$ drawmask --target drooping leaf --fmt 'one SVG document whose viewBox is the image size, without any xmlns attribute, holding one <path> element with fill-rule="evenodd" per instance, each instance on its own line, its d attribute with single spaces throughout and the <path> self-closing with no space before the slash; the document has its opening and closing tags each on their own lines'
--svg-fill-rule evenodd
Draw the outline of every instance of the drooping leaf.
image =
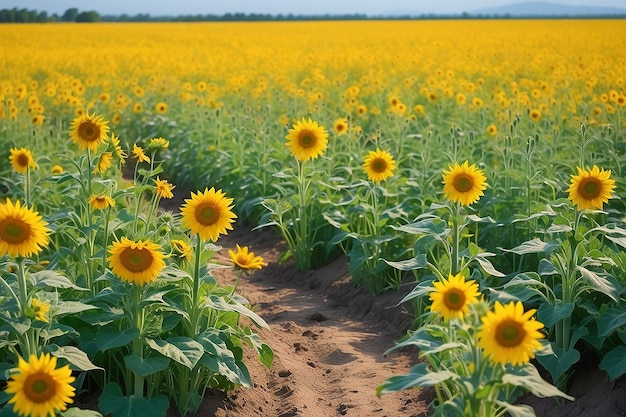
<svg viewBox="0 0 626 417">
<path fill-rule="evenodd" d="M 605 354 L 601 362 L 598 366 L 601 369 L 607 372 L 609 376 L 611 381 L 613 381 L 626 373 L 626 346 L 620 345 Z"/>
<path fill-rule="evenodd" d="M 165 417 L 170 404 L 166 396 L 160 395 L 149 399 L 136 396 L 123 396 L 121 389 L 117 383 L 113 382 L 105 386 L 98 402 L 99 410 L 105 415 L 110 415 L 113 417 Z"/>
<path fill-rule="evenodd" d="M 411 369 L 409 373 L 405 375 L 393 376 L 384 381 L 381 385 L 377 387 L 376 391 L 377 397 L 385 394 L 415 387 L 426 387 L 433 386 L 449 379 L 457 379 L 459 376 L 448 370 L 435 372 L 429 369 L 425 363 L 420 363 Z"/>
</svg>

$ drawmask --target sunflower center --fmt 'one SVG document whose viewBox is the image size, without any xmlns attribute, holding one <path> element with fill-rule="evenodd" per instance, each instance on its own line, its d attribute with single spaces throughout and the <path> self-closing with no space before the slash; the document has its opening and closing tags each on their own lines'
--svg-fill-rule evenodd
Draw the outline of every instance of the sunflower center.
<svg viewBox="0 0 626 417">
<path fill-rule="evenodd" d="M 496 333 L 495 337 L 498 344 L 503 347 L 509 348 L 517 346 L 521 344 L 526 334 L 526 332 L 521 323 L 515 320 L 504 320 L 498 325 L 496 329 Z"/>
<path fill-rule="evenodd" d="M 248 263 L 248 257 L 244 255 L 238 255 L 236 258 L 236 263 L 239 265 L 247 265 Z"/>
<path fill-rule="evenodd" d="M 30 226 L 25 222 L 20 219 L 13 218 L 9 218 L 3 220 L 0 224 L 0 239 L 11 244 L 18 244 L 26 241 L 30 233 Z"/>
<path fill-rule="evenodd" d="M 27 377 L 24 384 L 24 395 L 31 401 L 37 403 L 44 403 L 51 399 L 55 394 L 55 389 L 56 385 L 50 375 L 42 372 L 38 372 Z"/>
<path fill-rule="evenodd" d="M 315 139 L 311 132 L 306 131 L 302 131 L 300 135 L 298 139 L 299 139 L 300 146 L 304 148 L 309 148 L 315 145 Z"/>
<path fill-rule="evenodd" d="M 453 184 L 455 189 L 459 192 L 467 192 L 471 190 L 473 186 L 473 178 L 465 174 L 459 174 L 454 180 Z"/>
<path fill-rule="evenodd" d="M 79 125 L 78 130 L 78 134 L 82 140 L 89 142 L 94 142 L 100 139 L 100 129 L 98 125 L 90 121 L 84 122 Z"/>
<path fill-rule="evenodd" d="M 449 310 L 458 310 L 462 309 L 465 304 L 466 298 L 464 292 L 454 289 L 448 290 L 443 298 L 443 302 Z"/>
<path fill-rule="evenodd" d="M 582 181 L 579 187 L 579 192 L 583 198 L 588 199 L 593 199 L 599 196 L 601 192 L 602 188 L 600 183 L 595 179 L 592 178 Z"/>
<path fill-rule="evenodd" d="M 120 255 L 120 260 L 122 265 L 129 271 L 135 273 L 142 272 L 150 268 L 153 262 L 153 256 L 151 252 L 146 249 L 134 248 L 126 248 Z"/>
<path fill-rule="evenodd" d="M 218 208 L 211 204 L 200 204 L 195 212 L 197 221 L 204 226 L 209 226 L 214 224 L 218 221 L 220 216 L 220 212 Z"/>
<path fill-rule="evenodd" d="M 371 168 L 373 171 L 381 173 L 386 171 L 387 167 L 387 164 L 385 160 L 381 159 L 374 159 L 371 164 Z"/>
<path fill-rule="evenodd" d="M 27 155 L 23 154 L 19 154 L 19 155 L 17 158 L 17 162 L 19 166 L 23 167 L 27 167 L 29 164 L 29 159 Z"/>
</svg>

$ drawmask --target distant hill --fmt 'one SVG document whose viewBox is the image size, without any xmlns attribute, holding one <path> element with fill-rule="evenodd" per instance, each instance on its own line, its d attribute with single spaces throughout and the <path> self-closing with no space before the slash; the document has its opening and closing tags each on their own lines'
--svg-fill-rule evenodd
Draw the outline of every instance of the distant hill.
<svg viewBox="0 0 626 417">
<path fill-rule="evenodd" d="M 613 7 L 591 6 L 575 6 L 545 2 L 523 2 L 503 6 L 482 8 L 469 11 L 467 13 L 472 16 L 479 15 L 525 17 L 571 16 L 571 17 L 594 16 L 622 16 L 626 17 L 626 9 Z"/>
</svg>

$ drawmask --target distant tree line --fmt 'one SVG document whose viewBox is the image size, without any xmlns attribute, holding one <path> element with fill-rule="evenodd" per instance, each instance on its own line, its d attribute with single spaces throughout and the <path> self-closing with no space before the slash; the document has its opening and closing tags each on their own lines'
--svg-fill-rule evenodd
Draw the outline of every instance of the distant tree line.
<svg viewBox="0 0 626 417">
<path fill-rule="evenodd" d="M 97 22 L 101 20 L 99 13 L 95 11 L 80 11 L 76 8 L 69 8 L 60 16 L 56 14 L 49 15 L 46 11 L 29 10 L 24 8 L 20 9 L 16 8 L 10 9 L 0 9 L 0 23 L 35 23 L 58 22 Z"/>
<path fill-rule="evenodd" d="M 564 16 L 538 16 L 530 15 L 526 16 L 475 14 L 464 13 L 455 15 L 445 14 L 400 15 L 388 16 L 369 16 L 365 14 L 333 14 L 311 15 L 277 14 L 278 15 L 253 13 L 227 13 L 222 15 L 210 14 L 202 14 L 167 16 L 152 16 L 148 13 L 132 15 L 125 14 L 117 15 L 101 15 L 95 11 L 80 11 L 76 8 L 69 8 L 60 17 L 57 13 L 50 15 L 44 11 L 13 8 L 11 9 L 0 9 L 0 23 L 28 23 L 71 22 L 83 23 L 96 22 L 212 22 L 227 21 L 231 22 L 258 21 L 293 21 L 326 20 L 402 20 L 423 19 L 427 20 L 444 19 L 510 19 L 525 18 L 540 19 L 545 18 L 549 19 L 558 18 L 616 18 L 616 15 Z"/>
</svg>

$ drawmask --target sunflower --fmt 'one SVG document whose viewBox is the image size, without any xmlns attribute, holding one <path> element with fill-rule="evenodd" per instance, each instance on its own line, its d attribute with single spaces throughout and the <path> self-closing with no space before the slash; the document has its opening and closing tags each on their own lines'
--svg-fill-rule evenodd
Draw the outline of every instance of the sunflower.
<svg viewBox="0 0 626 417">
<path fill-rule="evenodd" d="M 191 247 L 183 240 L 173 239 L 170 242 L 170 243 L 175 256 L 180 259 L 187 261 L 191 259 L 192 251 Z"/>
<path fill-rule="evenodd" d="M 31 151 L 27 149 L 22 147 L 23 148 L 14 148 L 10 149 L 10 154 L 9 159 L 12 166 L 14 170 L 18 173 L 23 174 L 27 173 L 29 168 L 37 168 L 37 165 L 32 155 Z"/>
<path fill-rule="evenodd" d="M 460 203 L 467 206 L 479 200 L 487 186 L 485 177 L 482 170 L 477 169 L 473 163 L 470 167 L 467 160 L 461 165 L 455 162 L 454 166 L 450 165 L 448 171 L 444 170 L 443 175 L 444 193 L 449 200 Z"/>
<path fill-rule="evenodd" d="M 111 162 L 113 158 L 113 154 L 110 152 L 103 152 L 97 159 L 97 161 L 93 171 L 94 174 L 103 174 L 106 170 L 112 166 Z"/>
<path fill-rule="evenodd" d="M 386 151 L 377 148 L 377 151 L 370 151 L 366 157 L 363 165 L 362 165 L 369 179 L 374 182 L 378 183 L 393 175 L 393 172 L 395 168 L 395 162 L 392 155 Z"/>
<path fill-rule="evenodd" d="M 432 302 L 431 311 L 437 312 L 446 320 L 450 320 L 454 318 L 462 318 L 464 314 L 469 314 L 469 310 L 468 305 L 478 301 L 479 292 L 478 287 L 474 280 L 465 281 L 465 279 L 461 274 L 454 275 L 449 275 L 448 279 L 443 278 L 439 281 L 433 283 L 435 289 L 430 293 L 429 297 Z"/>
<path fill-rule="evenodd" d="M 328 134 L 323 127 L 310 119 L 303 119 L 294 124 L 286 138 L 288 141 L 286 145 L 290 148 L 295 157 L 300 161 L 305 161 L 309 159 L 314 159 L 321 155 L 327 148 Z"/>
<path fill-rule="evenodd" d="M 520 301 L 512 302 L 505 306 L 496 301 L 493 311 L 489 311 L 481 318 L 482 324 L 478 332 L 478 344 L 490 358 L 492 362 L 503 364 L 509 362 L 514 366 L 529 362 L 534 356 L 534 351 L 541 347 L 539 340 L 544 337 L 538 330 L 544 327 L 542 323 L 531 318 L 536 310 L 532 309 L 525 312 L 523 305 Z"/>
<path fill-rule="evenodd" d="M 152 138 L 149 142 L 148 146 L 147 147 L 148 149 L 163 150 L 168 148 L 169 146 L 169 141 L 161 137 L 156 137 L 158 138 Z"/>
<path fill-rule="evenodd" d="M 38 213 L 29 208 L 22 206 L 19 200 L 14 204 L 8 197 L 5 204 L 0 204 L 0 256 L 7 254 L 10 256 L 15 256 L 28 257 L 41 251 L 49 243 L 49 239 L 48 235 L 50 231 L 47 227 L 47 224 Z"/>
<path fill-rule="evenodd" d="M 529 114 L 531 119 L 536 122 L 539 122 L 542 116 L 542 113 L 537 109 L 532 109 Z"/>
<path fill-rule="evenodd" d="M 157 176 L 156 181 L 155 187 L 155 191 L 156 195 L 160 198 L 165 198 L 169 199 L 173 198 L 172 190 L 176 187 L 170 183 L 166 180 L 162 180 Z"/>
<path fill-rule="evenodd" d="M 121 165 L 125 165 L 125 159 L 127 156 L 121 147 L 119 137 L 115 136 L 112 132 L 109 138 L 109 150 L 115 159 L 119 161 Z"/>
<path fill-rule="evenodd" d="M 33 318 L 39 321 L 44 322 L 49 322 L 47 316 L 50 310 L 50 304 L 41 301 L 35 298 L 31 299 L 31 307 L 25 315 L 29 318 Z"/>
<path fill-rule="evenodd" d="M 232 230 L 231 224 L 237 216 L 231 211 L 233 198 L 227 198 L 221 190 L 216 191 L 212 188 L 209 190 L 205 189 L 204 193 L 198 192 L 197 194 L 191 193 L 191 199 L 186 199 L 181 211 L 183 225 L 190 229 L 191 233 L 199 233 L 201 238 L 204 240 L 210 239 L 215 242 L 218 238 L 220 234 L 227 234 L 227 229 Z"/>
<path fill-rule="evenodd" d="M 89 201 L 90 204 L 93 209 L 98 209 L 103 210 L 115 206 L 115 201 L 110 197 L 106 195 L 100 194 L 95 194 L 97 195 L 92 195 Z"/>
<path fill-rule="evenodd" d="M 60 165 L 53 165 L 51 169 L 51 173 L 54 175 L 59 175 L 63 173 L 64 171 L 63 167 Z"/>
<path fill-rule="evenodd" d="M 338 118 L 334 123 L 333 128 L 334 132 L 338 135 L 341 135 L 346 133 L 348 129 L 348 122 L 347 118 Z"/>
<path fill-rule="evenodd" d="M 80 146 L 82 150 L 89 149 L 93 151 L 96 151 L 98 147 L 107 136 L 109 131 L 108 123 L 100 116 L 86 114 L 82 114 L 73 120 L 70 133 L 72 141 Z"/>
<path fill-rule="evenodd" d="M 259 269 L 267 265 L 261 256 L 255 256 L 254 252 L 249 251 L 248 246 L 241 247 L 236 243 L 236 251 L 230 250 L 228 251 L 230 258 L 234 264 L 236 268 L 244 270 Z"/>
<path fill-rule="evenodd" d="M 114 243 L 109 249 L 110 257 L 106 259 L 109 261 L 112 272 L 119 277 L 122 281 L 141 285 L 155 281 L 163 268 L 165 267 L 164 256 L 159 245 L 152 242 L 150 240 L 134 242 L 124 237 L 120 241 Z"/>
<path fill-rule="evenodd" d="M 164 102 L 160 102 L 156 104 L 155 109 L 158 114 L 163 114 L 167 112 L 168 107 L 166 103 Z"/>
<path fill-rule="evenodd" d="M 572 175 L 570 188 L 568 190 L 570 200 L 581 209 L 602 209 L 604 203 L 607 203 L 613 192 L 615 187 L 615 180 L 610 179 L 611 171 L 606 171 L 594 165 L 592 169 L 582 169 L 577 166 L 578 175 Z"/>
<path fill-rule="evenodd" d="M 143 162 L 150 162 L 150 157 L 146 156 L 142 148 L 138 146 L 135 144 L 133 144 L 133 155 L 138 161 L 138 163 Z"/>
<path fill-rule="evenodd" d="M 38 358 L 33 353 L 27 362 L 20 357 L 18 363 L 17 371 L 7 383 L 5 392 L 13 395 L 6 404 L 13 404 L 13 411 L 21 416 L 38 417 L 55 416 L 56 412 L 66 410 L 67 404 L 73 402 L 72 398 L 75 394 L 75 389 L 71 384 L 76 379 L 71 374 L 69 364 L 57 369 L 57 358 L 45 353 Z"/>
<path fill-rule="evenodd" d="M 486 133 L 490 136 L 495 136 L 498 132 L 498 130 L 495 124 L 490 124 L 486 129 Z"/>
</svg>

